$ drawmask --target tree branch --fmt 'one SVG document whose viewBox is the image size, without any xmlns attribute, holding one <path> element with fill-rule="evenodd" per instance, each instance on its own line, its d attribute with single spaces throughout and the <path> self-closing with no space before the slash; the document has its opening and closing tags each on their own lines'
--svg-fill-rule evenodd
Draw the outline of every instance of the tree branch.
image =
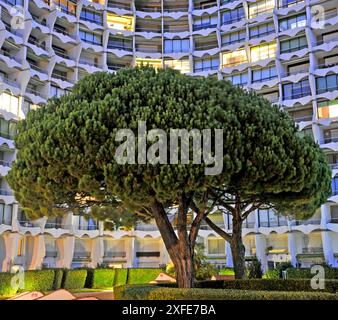
<svg viewBox="0 0 338 320">
<path fill-rule="evenodd" d="M 227 241 L 230 242 L 231 242 L 232 238 L 232 236 L 219 227 L 214 223 L 212 222 L 210 218 L 206 217 L 204 217 L 205 222 L 208 224 L 211 229 L 212 229 L 223 238 Z"/>
</svg>

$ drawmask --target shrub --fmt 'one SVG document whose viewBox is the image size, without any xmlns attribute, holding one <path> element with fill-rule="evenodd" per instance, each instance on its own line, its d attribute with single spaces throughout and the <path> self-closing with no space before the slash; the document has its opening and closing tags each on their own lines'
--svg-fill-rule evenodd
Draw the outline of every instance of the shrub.
<svg viewBox="0 0 338 320">
<path fill-rule="evenodd" d="M 225 269 L 221 269 L 219 272 L 219 275 L 234 276 L 235 274 L 234 269 L 232 268 L 223 268 Z"/>
<path fill-rule="evenodd" d="M 280 271 L 276 269 L 270 269 L 272 270 L 267 270 L 267 271 L 263 276 L 262 278 L 265 279 L 280 279 Z"/>
<path fill-rule="evenodd" d="M 201 288 L 208 288 L 244 290 L 272 291 L 314 291 L 311 287 L 311 281 L 304 279 L 257 279 L 243 280 L 237 279 L 238 280 L 218 281 L 201 281 L 196 283 L 196 287 Z M 325 281 L 325 287 L 322 291 L 326 292 L 330 292 L 334 293 L 338 291 L 338 281 L 330 280 Z"/>
<path fill-rule="evenodd" d="M 129 269 L 123 269 L 117 268 L 119 269 L 115 269 L 115 273 L 114 286 L 118 286 L 127 284 L 128 270 Z"/>
<path fill-rule="evenodd" d="M 62 288 L 67 289 L 77 289 L 84 288 L 86 280 L 87 274 L 87 270 L 85 269 L 77 269 L 73 270 L 65 270 L 64 273 L 62 283 Z"/>
<path fill-rule="evenodd" d="M 45 270 L 24 271 L 24 289 L 20 289 L 20 291 L 49 291 L 53 289 L 55 271 L 51 269 Z"/>
<path fill-rule="evenodd" d="M 93 272 L 93 282 L 92 287 L 95 288 L 102 288 L 113 287 L 114 285 L 115 273 L 115 269 L 95 269 Z"/>
<path fill-rule="evenodd" d="M 61 288 L 62 283 L 63 273 L 64 272 L 63 269 L 54 269 L 54 275 L 53 290 L 57 290 Z"/>
<path fill-rule="evenodd" d="M 308 292 L 260 291 L 231 290 L 215 289 L 200 289 L 196 288 L 192 289 L 168 288 L 160 287 L 155 285 L 141 286 L 143 285 L 135 286 L 136 285 L 130 286 L 127 285 L 123 286 L 115 287 L 114 294 L 116 300 L 338 300 L 337 294 L 313 292 Z"/>
<path fill-rule="evenodd" d="M 249 265 L 247 269 L 248 274 L 248 278 L 251 279 L 261 279 L 263 275 L 263 272 L 261 263 L 259 260 L 255 259 Z"/>
<path fill-rule="evenodd" d="M 89 268 L 87 268 L 87 274 L 85 284 L 85 288 L 93 288 L 94 278 L 94 273 L 95 269 Z"/>
<path fill-rule="evenodd" d="M 10 296 L 15 294 L 17 291 L 17 289 L 12 287 L 11 285 L 11 281 L 14 275 L 14 274 L 5 272 L 7 273 L 0 273 L 0 295 L 6 296 Z"/>
<path fill-rule="evenodd" d="M 162 269 L 153 268 L 155 269 L 147 268 L 136 268 L 134 269 L 129 269 L 128 272 L 127 284 L 146 284 L 156 279 L 158 275 L 162 272 Z"/>
<path fill-rule="evenodd" d="M 292 279 L 310 279 L 314 277 L 316 275 L 311 273 L 311 269 L 309 268 L 289 268 L 286 270 L 287 274 L 287 278 Z M 326 266 L 322 266 L 324 267 L 325 275 L 325 279 L 338 279 L 338 269 Z"/>
</svg>

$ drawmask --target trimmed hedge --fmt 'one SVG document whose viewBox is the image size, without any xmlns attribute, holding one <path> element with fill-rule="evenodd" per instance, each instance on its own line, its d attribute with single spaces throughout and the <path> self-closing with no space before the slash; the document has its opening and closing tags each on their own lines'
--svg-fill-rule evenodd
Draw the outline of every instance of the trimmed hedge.
<svg viewBox="0 0 338 320">
<path fill-rule="evenodd" d="M 159 274 L 164 271 L 161 269 L 153 269 L 147 268 L 149 269 L 143 268 L 132 268 L 128 270 L 128 275 L 127 284 L 146 284 L 156 279 Z"/>
<path fill-rule="evenodd" d="M 49 291 L 53 289 L 55 271 L 51 269 L 49 270 L 43 270 L 25 271 L 24 274 L 24 281 L 25 287 L 24 289 L 20 289 L 20 291 Z"/>
<path fill-rule="evenodd" d="M 0 295 L 7 296 L 9 296 L 14 295 L 17 291 L 17 289 L 13 289 L 11 285 L 11 281 L 14 275 L 15 274 L 5 272 L 4 273 L 0 273 Z"/>
<path fill-rule="evenodd" d="M 53 290 L 57 290 L 61 288 L 63 275 L 64 271 L 63 269 L 54 269 L 54 277 L 53 286 Z"/>
<path fill-rule="evenodd" d="M 313 278 L 316 274 L 311 274 L 311 269 L 309 268 L 289 268 L 287 269 L 286 270 L 288 279 L 309 279 Z M 330 268 L 326 267 L 324 268 L 325 272 L 325 279 L 338 279 L 338 269 L 336 268 Z"/>
<path fill-rule="evenodd" d="M 73 270 L 65 270 L 63 276 L 62 282 L 62 286 L 61 287 L 65 289 L 79 289 L 84 288 L 86 280 L 87 274 L 87 270 L 85 269 L 75 269 Z"/>
<path fill-rule="evenodd" d="M 115 269 L 115 273 L 114 286 L 118 286 L 127 284 L 128 273 L 128 269 L 124 269 L 120 268 L 119 269 Z"/>
<path fill-rule="evenodd" d="M 95 269 L 93 272 L 93 281 L 92 288 L 107 288 L 112 287 L 114 286 L 115 276 L 115 269 Z"/>
<path fill-rule="evenodd" d="M 272 291 L 298 291 L 309 292 L 311 291 L 336 293 L 338 290 L 338 281 L 332 280 L 325 280 L 325 289 L 321 290 L 313 290 L 311 287 L 311 282 L 307 279 L 249 279 L 243 280 L 235 279 L 237 280 L 215 281 L 201 281 L 196 283 L 196 288 L 210 288 L 219 289 L 242 290 Z"/>
<path fill-rule="evenodd" d="M 297 292 L 291 291 L 287 292 L 283 291 L 256 291 L 213 289 L 201 289 L 197 288 L 191 289 L 166 288 L 153 285 L 133 285 L 117 286 L 114 291 L 115 300 L 338 300 L 338 296 L 335 294 L 320 292 Z"/>
</svg>

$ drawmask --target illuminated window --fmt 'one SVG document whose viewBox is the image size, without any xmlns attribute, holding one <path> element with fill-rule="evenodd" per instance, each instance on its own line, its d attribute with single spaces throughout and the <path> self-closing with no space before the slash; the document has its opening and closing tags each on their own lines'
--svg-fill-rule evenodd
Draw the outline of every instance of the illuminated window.
<svg viewBox="0 0 338 320">
<path fill-rule="evenodd" d="M 3 92 L 0 96 L 0 109 L 7 110 L 5 111 L 10 112 L 16 115 L 18 115 L 19 109 L 19 98 L 7 92 Z"/>
<path fill-rule="evenodd" d="M 234 66 L 247 62 L 247 57 L 245 49 L 241 49 L 233 52 L 224 53 L 223 56 L 223 67 L 230 67 Z"/>
<path fill-rule="evenodd" d="M 168 67 L 172 68 L 176 70 L 178 70 L 182 73 L 189 73 L 190 71 L 190 64 L 189 59 L 182 59 L 180 60 L 166 60 L 164 63 L 166 67 Z"/>
<path fill-rule="evenodd" d="M 117 30 L 127 30 L 132 31 L 134 26 L 134 21 L 133 17 L 129 16 L 120 16 L 109 13 L 107 15 L 107 23 L 108 27 Z"/>
<path fill-rule="evenodd" d="M 331 101 L 320 102 L 318 105 L 318 117 L 319 119 L 328 118 L 334 118 L 338 117 L 338 99 Z"/>
<path fill-rule="evenodd" d="M 66 0 L 53 0 L 54 4 L 58 7 L 64 12 L 75 16 L 76 14 L 76 8 L 77 8 L 76 4 L 70 1 Z"/>
<path fill-rule="evenodd" d="M 225 241 L 224 239 L 210 238 L 208 240 L 208 254 L 217 255 L 224 255 L 225 253 Z"/>
<path fill-rule="evenodd" d="M 272 12 L 274 7 L 274 0 L 262 0 L 264 1 L 260 1 L 250 4 L 249 5 L 249 18 L 252 18 L 260 14 L 265 13 Z"/>
<path fill-rule="evenodd" d="M 162 60 L 160 59 L 148 59 L 136 58 L 136 66 L 143 66 L 141 65 L 147 66 L 151 66 L 155 68 L 155 69 L 159 69 L 162 68 Z"/>
<path fill-rule="evenodd" d="M 254 62 L 275 57 L 276 53 L 276 49 L 277 47 L 276 43 L 268 43 L 270 44 L 265 44 L 257 46 L 251 48 L 251 62 Z"/>
</svg>

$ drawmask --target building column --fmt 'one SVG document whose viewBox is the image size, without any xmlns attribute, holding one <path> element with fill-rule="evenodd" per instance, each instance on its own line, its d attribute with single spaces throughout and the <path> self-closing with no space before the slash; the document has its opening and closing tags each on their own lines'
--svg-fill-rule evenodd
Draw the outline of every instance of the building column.
<svg viewBox="0 0 338 320">
<path fill-rule="evenodd" d="M 125 240 L 126 255 L 127 263 L 126 267 L 128 268 L 132 268 L 136 266 L 135 265 L 136 261 L 135 262 L 136 255 L 135 250 L 135 236 L 130 236 L 132 237 L 124 238 Z"/>
<path fill-rule="evenodd" d="M 297 252 L 296 237 L 295 233 L 289 232 L 288 235 L 288 249 L 291 259 L 290 261 L 293 267 L 296 267 L 297 265 Z"/>
<path fill-rule="evenodd" d="M 225 244 L 226 248 L 225 247 L 226 251 L 226 267 L 231 268 L 233 268 L 234 267 L 233 262 L 232 252 L 231 250 L 230 243 L 227 241 L 225 241 L 226 245 Z"/>
<path fill-rule="evenodd" d="M 93 268 L 95 268 L 99 265 L 103 263 L 104 248 L 103 237 L 100 236 L 92 240 L 92 250 L 91 255 L 92 263 L 91 263 Z"/>
<path fill-rule="evenodd" d="M 44 235 L 41 234 L 34 237 L 33 251 L 32 256 L 30 263 L 28 267 L 28 270 L 33 270 L 40 269 L 42 265 L 44 257 L 45 257 L 45 244 Z"/>
<path fill-rule="evenodd" d="M 257 234 L 255 235 L 256 249 L 256 254 L 257 258 L 261 263 L 263 271 L 265 271 L 267 268 L 267 264 L 266 245 L 266 239 L 265 235 L 261 234 Z"/>
<path fill-rule="evenodd" d="M 331 219 L 330 206 L 326 203 L 321 206 L 321 228 L 325 230 L 326 228 L 327 222 L 328 224 Z"/>
<path fill-rule="evenodd" d="M 74 236 L 68 236 L 63 238 L 56 241 L 58 249 L 59 257 L 56 262 L 56 267 L 59 268 L 65 268 L 70 269 L 72 264 L 73 256 L 74 252 L 75 238 Z"/>
<path fill-rule="evenodd" d="M 336 267 L 337 265 L 335 262 L 332 246 L 331 233 L 331 231 L 322 231 L 321 234 L 322 238 L 322 242 L 325 260 L 325 262 L 333 267 Z"/>
<path fill-rule="evenodd" d="M 3 235 L 5 246 L 5 257 L 2 263 L 1 270 L 3 272 L 9 272 L 11 267 L 14 263 L 14 260 L 17 255 L 19 242 L 21 237 L 20 234 L 16 233 L 11 233 Z"/>
</svg>

